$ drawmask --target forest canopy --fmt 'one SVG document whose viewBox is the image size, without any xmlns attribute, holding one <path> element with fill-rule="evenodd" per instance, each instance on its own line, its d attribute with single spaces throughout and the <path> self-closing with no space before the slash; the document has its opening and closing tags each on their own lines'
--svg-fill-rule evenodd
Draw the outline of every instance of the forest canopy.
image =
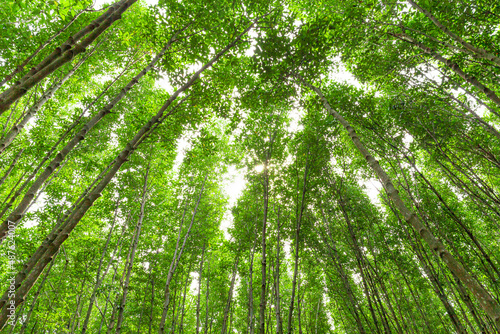
<svg viewBox="0 0 500 334">
<path fill-rule="evenodd" d="M 0 333 L 240 333 L 244 334 L 399 333 L 500 333 L 500 3 L 489 0 L 314 0 L 3 0 L 0 5 Z"/>
</svg>

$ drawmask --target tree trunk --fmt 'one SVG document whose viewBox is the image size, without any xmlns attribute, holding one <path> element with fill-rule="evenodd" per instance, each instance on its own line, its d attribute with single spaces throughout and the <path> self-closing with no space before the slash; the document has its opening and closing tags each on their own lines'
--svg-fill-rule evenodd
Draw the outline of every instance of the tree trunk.
<svg viewBox="0 0 500 334">
<path fill-rule="evenodd" d="M 199 273 L 198 282 L 198 292 L 197 296 L 196 315 L 196 334 L 199 334 L 200 330 L 200 304 L 201 290 L 202 276 L 204 257 L 206 243 L 204 242 L 202 250 Z"/>
<path fill-rule="evenodd" d="M 277 234 L 276 261 L 275 280 L 276 302 L 275 312 L 276 314 L 276 334 L 282 334 L 283 330 L 282 329 L 282 323 L 280 303 L 280 248 L 281 250 L 280 241 L 280 207 L 278 207 L 277 218 Z"/>
<path fill-rule="evenodd" d="M 303 214 L 305 207 L 305 196 L 307 189 L 308 162 L 306 159 L 306 165 L 304 171 L 302 192 L 301 203 L 298 216 L 296 213 L 295 245 L 295 255 L 294 270 L 292 282 L 292 287 L 290 303 L 287 325 L 287 333 L 290 334 L 292 333 L 292 325 L 294 305 L 295 293 L 296 286 L 297 282 L 298 268 L 299 260 L 300 238 L 300 232 Z M 297 204 L 296 204 L 298 209 L 298 202 Z"/>
<path fill-rule="evenodd" d="M 23 320 L 23 324 L 21 327 L 19 334 L 24 334 L 28 325 L 32 314 L 36 304 L 41 291 L 42 290 L 44 286 L 48 276 L 55 262 L 55 260 L 51 262 L 51 263 L 47 269 L 43 278 L 39 286 L 32 299 L 30 308 L 28 312 Z"/>
<path fill-rule="evenodd" d="M 110 304 L 111 295 L 112 289 L 110 288 L 106 298 L 106 302 L 105 306 L 104 311 L 102 314 L 101 320 L 98 333 L 99 334 L 101 333 L 104 322 L 105 322 L 108 305 Z M 115 280 L 118 269 L 118 265 L 114 266 L 114 271 L 113 276 L 111 280 L 111 284 L 113 284 Z M 117 258 L 120 258 L 121 256 L 121 252 L 122 248 L 120 245 L 119 252 Z M 113 307 L 113 311 L 114 313 L 114 309 Z M 108 325 L 105 326 L 108 327 Z"/>
<path fill-rule="evenodd" d="M 56 38 L 62 33 L 66 31 L 76 20 L 78 17 L 86 11 L 86 9 L 82 9 L 62 28 L 41 45 L 29 56 L 8 75 L 0 82 L 0 88 L 6 83 L 13 79 L 16 74 L 21 72 L 28 63 L 35 57 Z"/>
<path fill-rule="evenodd" d="M 8 109 L 10 105 L 24 95 L 34 86 L 39 83 L 45 78 L 79 54 L 85 52 L 86 48 L 91 44 L 116 21 L 120 19 L 122 14 L 137 0 L 121 0 L 113 5 L 100 17 L 68 39 L 68 41 L 64 43 L 37 65 L 30 72 L 20 79 L 19 83 L 11 87 L 0 94 L 0 115 Z M 82 41 L 76 44 L 82 37 Z"/>
<path fill-rule="evenodd" d="M 0 186 L 2 186 L 5 181 L 8 177 L 17 163 L 17 162 L 21 156 L 25 149 L 23 147 L 15 157 L 7 170 L 0 180 Z"/>
<path fill-rule="evenodd" d="M 133 230 L 131 242 L 129 246 L 127 255 L 122 274 L 119 282 L 119 286 L 122 290 L 122 294 L 118 291 L 116 292 L 115 301 L 112 305 L 112 313 L 108 324 L 106 334 L 111 334 L 112 333 L 116 323 L 117 314 L 120 310 L 122 297 L 123 295 L 123 290 L 125 289 L 124 282 L 125 282 L 129 267 L 132 260 L 132 254 L 134 250 L 134 247 L 136 243 L 136 239 L 138 230 L 138 225 L 137 223 Z M 116 269 L 118 271 L 118 263 Z"/>
<path fill-rule="evenodd" d="M 348 297 L 349 302 L 352 310 L 352 314 L 355 319 L 356 323 L 359 333 L 364 334 L 366 333 L 360 317 L 358 311 L 358 304 L 355 296 L 348 279 L 347 274 L 343 268 L 339 258 L 337 249 L 333 238 L 331 235 L 327 219 L 323 210 L 321 207 L 321 212 L 323 221 L 325 225 L 326 230 L 331 241 L 331 245 L 323 238 L 324 243 L 326 244 L 326 248 L 332 260 L 341 279 Z M 321 236 L 323 234 L 319 233 Z"/>
<path fill-rule="evenodd" d="M 205 304 L 205 317 L 204 334 L 207 334 L 209 329 L 209 323 L 208 319 L 209 319 L 208 315 L 209 309 L 209 300 L 210 284 L 209 286 L 210 280 L 210 256 L 207 261 L 208 270 L 207 275 L 206 291 Z"/>
<path fill-rule="evenodd" d="M 106 268 L 103 274 L 101 276 L 101 270 L 104 258 L 106 254 L 114 229 L 118 212 L 119 206 L 119 198 L 116 203 L 116 207 L 113 220 L 105 245 L 101 254 L 101 257 L 96 276 L 96 281 L 90 298 L 88 307 L 85 319 L 82 328 L 82 334 L 86 333 L 88 326 L 93 307 L 94 302 L 96 298 L 98 289 L 99 289 L 113 261 L 113 256 L 118 248 L 121 240 L 126 230 L 126 224 L 123 226 L 120 238 L 112 255 L 109 260 Z"/>
<path fill-rule="evenodd" d="M 182 246 L 179 251 L 179 253 L 177 256 L 177 251 L 179 240 L 181 235 L 181 231 L 182 223 L 180 228 L 178 237 L 177 242 L 176 250 L 170 266 L 164 291 L 164 301 L 162 315 L 159 328 L 159 334 L 164 334 L 165 330 L 165 323 L 169 305 L 170 301 L 170 283 L 173 277 L 173 275 L 178 265 L 191 230 L 203 192 L 208 174 L 206 174 L 203 183 L 192 215 L 190 224 L 184 238 Z"/>
<path fill-rule="evenodd" d="M 122 297 L 119 308 L 117 323 L 116 334 L 120 334 L 122 327 L 124 310 L 125 308 L 128 291 L 130 282 L 130 278 L 133 267 L 136 252 L 137 248 L 142 227 L 143 220 L 145 215 L 145 211 L 146 199 L 148 191 L 148 179 L 150 167 L 150 163 L 148 163 L 145 174 L 141 204 L 140 213 L 136 227 L 136 235 L 135 235 L 129 262 L 128 265 L 127 272 L 125 280 L 123 287 Z"/>
<path fill-rule="evenodd" d="M 179 325 L 179 329 L 178 333 L 180 334 L 184 332 L 184 327 L 183 329 L 184 323 L 185 307 L 185 303 L 187 292 L 187 287 L 189 283 L 189 279 L 192 265 L 192 262 L 190 262 L 189 268 L 186 277 L 186 281 L 184 286 L 184 290 L 182 302 L 182 306 L 180 310 L 181 314 L 181 319 Z"/>
<path fill-rule="evenodd" d="M 239 254 L 237 254 L 236 257 L 235 262 L 233 266 L 232 277 L 227 300 L 222 322 L 222 327 L 221 334 L 226 334 L 227 332 L 227 325 L 229 314 L 229 310 L 230 312 L 233 297 L 233 293 L 234 287 L 237 271 L 239 260 Z"/>
<path fill-rule="evenodd" d="M 150 314 L 150 318 L 148 330 L 148 334 L 151 334 L 152 330 L 153 311 L 154 309 L 155 290 L 155 278 L 153 275 L 151 282 L 152 286 L 151 291 L 151 299 Z"/>
<path fill-rule="evenodd" d="M 482 83 L 475 77 L 467 74 L 461 69 L 457 63 L 444 57 L 422 43 L 403 33 L 393 34 L 392 35 L 400 39 L 418 47 L 420 49 L 431 56 L 437 61 L 445 65 L 454 72 L 460 77 L 483 93 L 492 101 L 500 107 L 500 97 L 492 90 L 487 87 Z"/>
<path fill-rule="evenodd" d="M 261 293 L 260 297 L 259 320 L 259 334 L 265 334 L 265 312 L 267 300 L 266 291 L 266 235 L 267 223 L 269 195 L 269 181 L 267 161 L 264 165 L 264 199 L 263 208 L 264 212 L 263 217 L 262 234 L 261 245 L 262 249 L 261 264 Z"/>
<path fill-rule="evenodd" d="M 465 41 L 460 37 L 452 32 L 445 26 L 435 17 L 428 11 L 411 0 L 407 0 L 411 5 L 413 7 L 424 14 L 427 17 L 441 30 L 450 37 L 466 49 L 482 58 L 490 61 L 494 63 L 498 66 L 500 66 L 500 58 L 489 52 L 481 48 L 474 47 L 473 45 Z"/>
<path fill-rule="evenodd" d="M 249 298 L 248 317 L 249 334 L 254 334 L 254 309 L 253 288 L 253 266 L 254 258 L 255 246 L 257 241 L 256 237 L 250 253 L 249 274 L 249 289 L 248 294 Z"/>
<path fill-rule="evenodd" d="M 2 154 L 10 145 L 21 131 L 31 119 L 43 106 L 46 102 L 50 100 L 63 84 L 73 76 L 79 68 L 101 45 L 105 40 L 105 39 L 96 44 L 94 48 L 86 55 L 61 79 L 50 87 L 40 98 L 40 99 L 33 104 L 24 115 L 21 121 L 14 125 L 13 127 L 5 136 L 0 142 L 0 154 Z"/>
</svg>

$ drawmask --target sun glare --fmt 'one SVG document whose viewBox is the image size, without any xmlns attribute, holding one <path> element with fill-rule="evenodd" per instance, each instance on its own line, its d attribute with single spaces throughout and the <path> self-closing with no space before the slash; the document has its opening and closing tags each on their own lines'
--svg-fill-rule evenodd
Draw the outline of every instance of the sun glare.
<svg viewBox="0 0 500 334">
<path fill-rule="evenodd" d="M 264 168 L 264 166 L 262 165 L 259 165 L 255 166 L 254 170 L 258 173 L 262 172 Z"/>
</svg>

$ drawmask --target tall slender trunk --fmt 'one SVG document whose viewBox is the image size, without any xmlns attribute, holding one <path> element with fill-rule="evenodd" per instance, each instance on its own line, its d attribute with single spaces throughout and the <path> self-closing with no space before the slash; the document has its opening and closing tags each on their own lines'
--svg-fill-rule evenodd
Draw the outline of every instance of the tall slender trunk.
<svg viewBox="0 0 500 334">
<path fill-rule="evenodd" d="M 406 0 L 413 7 L 424 14 L 427 17 L 441 30 L 447 35 L 461 45 L 466 49 L 482 58 L 490 61 L 494 63 L 498 66 L 500 66 L 500 58 L 489 52 L 484 49 L 476 47 L 471 44 L 467 42 L 457 35 L 451 31 L 444 25 L 434 16 L 428 11 L 411 0 Z"/>
<path fill-rule="evenodd" d="M 318 303 L 315 319 L 315 334 L 318 334 L 318 317 L 321 304 L 321 298 L 318 302 Z"/>
<path fill-rule="evenodd" d="M 108 270 L 111 265 L 113 258 L 113 256 L 109 259 L 107 267 L 102 276 L 101 273 L 102 266 L 114 229 L 118 212 L 120 199 L 118 198 L 113 219 L 108 235 L 105 245 L 101 254 L 101 258 L 99 264 L 96 275 L 96 281 L 90 298 L 88 307 L 85 319 L 82 328 L 82 334 L 86 333 L 86 332 L 92 311 L 97 292 L 101 285 Z M 120 241 L 126 230 L 126 223 L 123 227 L 122 232 L 120 237 Z M 117 243 L 115 251 L 119 248 L 119 243 Z"/>
<path fill-rule="evenodd" d="M 485 94 L 491 101 L 500 106 L 500 97 L 496 93 L 481 82 L 475 77 L 471 75 L 466 74 L 460 67 L 457 63 L 451 60 L 444 57 L 431 48 L 404 33 L 400 33 L 392 35 L 404 41 L 416 46 L 424 52 L 428 54 L 436 60 L 446 66 L 456 74 L 468 83 L 477 88 L 480 92 Z M 498 116 L 500 116 L 498 113 L 494 113 Z"/>
<path fill-rule="evenodd" d="M 46 47 L 56 38 L 62 33 L 66 31 L 76 20 L 76 19 L 86 11 L 86 9 L 82 9 L 63 27 L 42 44 L 29 56 L 9 74 L 0 82 L 0 88 L 6 83 L 13 79 L 16 74 L 21 72 L 28 63 L 35 57 Z"/>
<path fill-rule="evenodd" d="M 306 160 L 306 164 L 304 169 L 303 182 L 301 197 L 301 201 L 300 208 L 298 202 L 296 205 L 297 209 L 296 216 L 295 241 L 295 254 L 294 270 L 292 282 L 292 288 L 290 302 L 287 325 L 287 333 L 290 334 L 292 333 L 292 329 L 293 315 L 295 299 L 295 291 L 297 283 L 298 268 L 299 262 L 300 238 L 300 232 L 304 210 L 305 210 L 305 197 L 307 190 L 308 164 L 308 160 Z M 309 159 L 309 151 L 307 154 Z"/>
<path fill-rule="evenodd" d="M 145 174 L 141 204 L 140 213 L 136 227 L 136 233 L 129 262 L 128 265 L 126 278 L 123 287 L 122 298 L 120 303 L 118 317 L 117 321 L 116 334 L 120 334 L 122 327 L 124 310 L 125 308 L 128 291 L 129 290 L 130 278 L 133 267 L 136 252 L 137 248 L 142 227 L 143 220 L 145 215 L 145 211 L 146 199 L 148 191 L 148 179 L 150 167 L 150 163 L 148 163 Z"/>
<path fill-rule="evenodd" d="M 276 302 L 275 313 L 276 311 L 276 334 L 282 334 L 283 330 L 282 329 L 282 321 L 280 303 L 280 248 L 281 250 L 280 241 L 280 207 L 278 207 L 277 218 L 277 224 L 276 222 L 277 230 L 277 234 L 276 261 L 275 280 Z"/>
<path fill-rule="evenodd" d="M 176 319 L 177 321 L 176 316 L 177 297 L 178 289 L 175 289 L 174 292 L 172 304 L 173 304 L 172 313 L 172 321 L 170 334 L 175 334 L 174 331 L 175 329 Z M 175 278 L 174 281 L 174 286 L 177 286 L 177 278 Z"/>
<path fill-rule="evenodd" d="M 476 237 L 470 229 L 466 225 L 462 220 L 451 208 L 433 185 L 417 167 L 413 161 L 407 157 L 407 159 L 412 167 L 427 185 L 429 188 L 436 196 L 440 202 L 444 207 L 448 213 L 448 214 L 467 235 L 480 252 L 490 266 L 497 275 L 496 279 L 493 276 L 493 280 L 499 279 L 500 279 L 500 272 L 494 263 L 489 255 Z"/>
<path fill-rule="evenodd" d="M 207 261 L 208 270 L 207 275 L 206 289 L 205 304 L 205 319 L 204 330 L 204 334 L 207 334 L 209 329 L 209 318 L 208 314 L 209 310 L 210 284 L 210 256 Z"/>
<path fill-rule="evenodd" d="M 102 330 L 102 328 L 105 322 L 108 306 L 110 303 L 112 289 L 109 289 L 106 299 L 106 302 L 104 310 L 102 313 L 101 318 L 98 334 L 100 334 Z M 118 265 L 114 265 L 114 272 L 111 280 L 111 284 L 113 284 L 115 280 L 118 270 Z M 122 247 L 120 245 L 119 252 L 117 258 L 119 259 L 121 256 Z M 106 327 L 108 326 L 107 324 Z"/>
<path fill-rule="evenodd" d="M 266 235 L 268 214 L 269 192 L 268 158 L 264 166 L 264 173 L 263 177 L 264 181 L 264 199 L 263 208 L 264 212 L 263 215 L 262 234 L 261 245 L 262 249 L 261 262 L 261 292 L 260 297 L 259 320 L 259 334 L 265 334 L 265 313 L 267 300 L 266 291 Z"/>
<path fill-rule="evenodd" d="M 174 100 L 184 91 L 189 88 L 204 70 L 210 66 L 224 54 L 243 35 L 240 35 L 238 39 L 216 55 L 213 59 L 193 75 L 190 80 L 174 93 L 170 97 L 160 109 L 155 116 L 150 119 L 127 144 L 125 148 L 109 166 L 96 180 L 100 180 L 96 186 L 85 195 L 82 201 L 77 204 L 66 220 L 50 238 L 43 243 L 39 252 L 37 250 L 38 257 L 37 261 L 33 261 L 33 266 L 22 271 L 19 275 L 24 279 L 22 284 L 16 285 L 17 289 L 15 304 L 17 308 L 21 303 L 43 268 L 49 263 L 53 255 L 64 241 L 68 238 L 70 233 L 101 194 L 120 168 L 128 159 L 131 154 L 135 151 L 142 141 L 148 137 L 166 117 L 170 116 L 174 112 L 176 108 L 172 108 L 166 115 L 164 113 Z M 0 328 L 3 328 L 7 318 L 7 309 L 5 305 L 8 299 L 3 297 L 0 301 L 0 307 L 3 307 L 3 311 L 0 317 Z M 185 101 L 185 97 L 177 106 Z"/>
<path fill-rule="evenodd" d="M 169 305 L 170 301 L 170 283 L 173 277 L 173 275 L 178 265 L 188 238 L 190 234 L 191 229 L 194 222 L 198 207 L 201 200 L 205 185 L 208 176 L 208 172 L 205 176 L 194 210 L 192 215 L 190 224 L 187 230 L 181 247 L 177 256 L 177 249 L 179 240 L 181 233 L 181 226 L 180 228 L 178 237 L 177 242 L 176 251 L 174 254 L 167 277 L 167 279 L 164 291 L 164 302 L 162 310 L 162 315 L 159 327 L 159 334 L 164 334 L 165 330 L 165 323 L 167 315 Z"/>
<path fill-rule="evenodd" d="M 423 224 L 415 213 L 410 210 L 402 200 L 394 186 L 391 179 L 382 168 L 378 162 L 369 152 L 359 138 L 356 132 L 351 126 L 339 113 L 332 109 L 328 102 L 322 93 L 318 88 L 311 85 L 301 78 L 301 81 L 309 88 L 316 92 L 322 101 L 325 108 L 330 114 L 338 120 L 347 131 L 354 144 L 359 151 L 382 182 L 387 193 L 398 210 L 402 213 L 406 220 L 426 242 L 439 258 L 441 258 L 448 268 L 463 284 L 467 286 L 477 299 L 486 313 L 492 318 L 498 331 L 500 329 L 500 307 L 498 303 L 464 268 L 445 247 L 442 242 L 435 237 L 427 227 Z"/>
<path fill-rule="evenodd" d="M 76 296 L 76 301 L 77 301 L 75 309 L 75 311 L 72 316 L 72 317 L 68 323 L 68 328 L 71 328 L 71 333 L 75 333 L 75 328 L 78 329 L 81 316 L 80 313 L 83 306 L 82 300 L 84 299 L 85 291 L 85 287 L 88 279 L 87 275 L 85 275 L 82 280 L 82 282 L 80 290 Z M 88 272 L 88 267 L 92 264 L 94 257 L 93 255 L 92 260 L 88 261 L 87 259 L 85 266 L 85 272 Z"/>
<path fill-rule="evenodd" d="M 450 107 L 457 111 L 465 117 L 471 118 L 483 128 L 483 129 L 497 138 L 500 139 L 500 132 L 487 121 L 480 116 L 466 103 L 465 103 L 451 93 L 447 91 L 434 80 L 424 75 L 427 81 L 431 83 L 431 87 L 435 90 L 430 89 L 426 89 L 426 92 L 430 95 L 435 95 L 437 98 L 441 97 L 435 91 L 441 91 L 449 99 L 455 102 L 459 107 L 454 105 L 448 101 L 443 101 Z M 483 105 L 489 109 L 491 109 L 491 107 L 483 102 L 479 98 L 474 95 L 463 85 L 456 83 L 478 101 L 478 103 Z M 413 82 L 417 82 L 410 76 L 404 76 L 409 80 Z M 428 63 L 428 65 L 439 71 L 439 69 L 435 67 Z M 449 80 L 453 80 L 442 73 L 441 74 Z"/>
<path fill-rule="evenodd" d="M 33 104 L 24 115 L 21 121 L 14 125 L 10 131 L 0 140 L 0 155 L 7 149 L 17 136 L 28 123 L 45 104 L 46 102 L 50 100 L 63 84 L 73 76 L 79 68 L 101 45 L 106 39 L 102 39 L 99 43 L 98 42 L 92 50 L 79 61 L 77 63 L 64 77 L 50 87 L 40 98 L 40 99 Z"/>
<path fill-rule="evenodd" d="M 204 257 L 206 244 L 204 241 L 203 245 L 199 271 L 198 276 L 198 292 L 197 296 L 196 315 L 196 334 L 199 334 L 200 330 L 200 302 L 201 292 L 202 276 Z"/>
<path fill-rule="evenodd" d="M 25 149 L 21 149 L 17 155 L 14 158 L 12 162 L 7 170 L 0 180 L 0 187 L 1 187 L 10 174 L 14 168 L 18 161 Z"/>
<path fill-rule="evenodd" d="M 11 207 L 13 202 L 11 197 L 15 197 L 18 192 L 19 194 L 19 189 L 17 188 L 21 182 L 28 172 L 29 171 L 24 171 L 22 175 L 20 176 L 15 184 L 11 189 L 11 190 L 7 195 L 2 202 L 1 206 L 3 207 L 5 205 L 4 209 L 0 212 L 0 217 L 3 217 L 10 207 Z M 6 203 L 10 198 L 12 202 L 12 203 Z"/>
<path fill-rule="evenodd" d="M 189 283 L 189 279 L 193 262 L 191 260 L 186 277 L 186 281 L 184 286 L 184 290 L 182 302 L 182 306 L 180 311 L 181 313 L 181 319 L 179 325 L 179 330 L 178 332 L 179 334 L 184 332 L 184 327 L 185 305 L 186 298 L 187 292 L 187 287 Z"/>
<path fill-rule="evenodd" d="M 20 182 L 21 182 L 24 175 L 19 180 L 15 187 L 13 187 L 11 192 L 6 199 L 10 198 L 9 202 L 4 208 L 0 214 L 0 217 L 3 217 L 4 215 L 15 202 L 16 199 L 28 185 L 29 183 L 36 175 L 59 145 L 74 128 L 79 124 L 85 113 L 91 109 L 95 103 L 97 103 L 102 96 L 127 72 L 129 68 L 134 62 L 130 62 L 130 64 L 124 68 L 124 69 L 88 106 L 83 110 L 77 118 L 66 130 L 59 138 L 58 140 L 40 161 L 35 169 L 28 177 L 19 189 L 15 192 L 14 196 L 10 197 L 10 196 Z M 2 207 L 5 203 L 5 200 L 2 204 Z M 3 241 L 0 237 L 0 243 Z M 54 167 L 53 172 L 56 167 Z"/>
<path fill-rule="evenodd" d="M 146 138 L 157 128 L 161 121 L 176 111 L 173 107 L 167 114 L 165 112 L 181 93 L 187 90 L 199 77 L 201 73 L 211 66 L 217 61 L 241 39 L 253 26 L 257 20 L 255 20 L 240 34 L 236 38 L 217 54 L 200 69 L 191 76 L 191 77 L 182 87 L 175 91 L 154 116 L 145 124 L 127 144 L 124 150 L 122 150 L 103 175 L 98 177 L 101 181 L 93 188 L 75 208 L 55 234 L 53 238 L 42 247 L 43 252 L 39 259 L 28 274 L 21 275 L 25 278 L 22 284 L 16 285 L 16 294 L 15 299 L 12 299 L 16 308 L 23 303 L 25 297 L 47 264 L 51 261 L 53 256 L 68 237 L 70 233 L 76 226 L 85 214 L 113 178 L 122 165 L 127 161 L 129 157 Z M 0 315 L 0 328 L 3 328 L 7 320 L 8 310 L 6 306 L 8 299 L 1 298 L 0 305 L 2 312 Z M 184 102 L 186 98 L 179 102 Z"/>
<path fill-rule="evenodd" d="M 459 280 L 454 276 L 455 285 L 448 279 L 447 275 L 444 275 L 446 281 L 447 281 L 448 285 L 453 292 L 453 288 L 458 292 L 460 297 L 472 316 L 474 320 L 481 332 L 488 332 L 486 325 L 482 318 L 481 313 L 477 309 L 469 295 L 467 291 Z"/>
<path fill-rule="evenodd" d="M 105 31 L 116 21 L 120 19 L 122 14 L 137 0 L 121 0 L 114 4 L 100 17 L 84 28 L 72 36 L 64 43 L 42 61 L 19 80 L 19 83 L 11 87 L 0 94 L 0 115 L 8 109 L 10 105 L 23 96 L 34 86 L 79 54 L 85 52 L 86 48 L 90 45 Z"/>
<path fill-rule="evenodd" d="M 132 259 L 132 254 L 133 250 L 136 240 L 138 229 L 137 223 L 132 234 L 132 238 L 129 246 L 127 256 L 119 283 L 119 287 L 124 291 L 124 284 L 128 271 L 129 265 Z M 121 302 L 123 294 L 117 291 L 115 296 L 115 300 L 112 306 L 112 311 L 109 322 L 108 322 L 106 334 L 110 334 L 112 333 L 116 323 L 117 314 L 120 310 Z M 118 263 L 117 265 L 117 271 L 118 269 Z"/>
<path fill-rule="evenodd" d="M 152 332 L 153 311 L 154 309 L 155 291 L 155 276 L 152 276 L 151 283 L 151 293 L 150 310 L 149 321 L 148 334 L 151 334 Z"/>
<path fill-rule="evenodd" d="M 249 334 L 254 334 L 254 318 L 255 318 L 254 314 L 253 283 L 253 266 L 254 258 L 255 246 L 257 242 L 257 238 L 256 237 L 250 253 L 249 274 L 249 287 L 248 296 L 249 300 L 248 311 L 248 318 Z"/>
<path fill-rule="evenodd" d="M 152 271 L 153 269 L 151 265 L 150 264 L 149 271 L 150 269 L 148 280 L 146 283 L 145 291 L 143 299 L 141 303 L 141 309 L 138 322 L 137 325 L 137 334 L 140 334 L 141 330 L 142 321 L 145 309 L 144 304 L 145 306 L 146 300 L 147 295 L 148 297 L 148 292 L 149 284 L 152 280 Z"/>
<path fill-rule="evenodd" d="M 19 334 L 24 334 L 29 323 L 32 314 L 36 304 L 39 296 L 44 286 L 48 276 L 55 262 L 55 260 L 51 262 L 51 263 L 45 272 L 44 276 L 41 281 L 31 301 L 31 305 L 29 310 L 23 320 L 23 323 L 19 332 Z"/>
<path fill-rule="evenodd" d="M 233 296 L 233 293 L 235 282 L 240 255 L 238 253 L 236 256 L 235 262 L 233 266 L 232 277 L 225 308 L 223 317 L 222 322 L 222 327 L 221 334 L 226 334 L 227 332 L 228 321 L 229 313 L 231 308 Z"/>
<path fill-rule="evenodd" d="M 15 324 L 13 325 L 11 325 L 11 330 L 10 328 L 9 334 L 13 334 L 14 330 L 16 329 L 16 325 L 18 322 L 19 318 L 23 317 L 24 315 L 24 306 L 26 306 L 26 304 L 23 304 L 19 310 L 20 311 L 16 312 L 15 318 L 13 323 Z"/>
<path fill-rule="evenodd" d="M 115 300 L 113 304 L 112 305 L 112 312 L 109 321 L 107 325 L 107 329 L 106 334 L 111 334 L 115 326 L 116 318 L 116 313 L 118 312 L 120 301 L 120 295 L 118 292 L 115 297 Z"/>
<path fill-rule="evenodd" d="M 360 273 L 363 289 L 367 300 L 374 324 L 378 333 L 380 333 L 378 322 L 375 312 L 374 305 L 372 298 L 374 298 L 370 292 L 368 279 L 367 277 L 367 273 L 365 273 L 366 266 L 364 262 L 364 257 L 362 253 L 349 216 L 348 216 L 345 205 L 347 201 L 343 197 L 340 189 L 336 189 L 337 203 L 341 210 L 343 218 L 346 223 L 350 239 L 352 243 L 352 247 L 355 255 L 357 265 Z M 383 324 L 385 328 L 386 327 L 384 322 Z"/>
<path fill-rule="evenodd" d="M 364 334 L 367 332 L 365 330 L 359 314 L 358 308 L 358 304 L 355 296 L 348 279 L 347 274 L 341 264 L 335 242 L 332 236 L 329 228 L 329 224 L 325 214 L 322 207 L 321 212 L 323 221 L 325 225 L 326 230 L 331 242 L 327 242 L 321 233 L 318 234 L 323 238 L 323 240 L 326 245 L 327 250 L 341 279 L 348 297 L 349 303 L 351 306 L 352 314 L 355 320 L 359 333 Z"/>
<path fill-rule="evenodd" d="M 297 309 L 298 327 L 298 333 L 300 334 L 304 333 L 302 331 L 302 324 L 301 313 L 302 311 L 301 306 L 301 302 L 304 296 L 304 292 L 301 299 L 300 292 L 300 282 L 299 280 L 297 287 Z"/>
</svg>

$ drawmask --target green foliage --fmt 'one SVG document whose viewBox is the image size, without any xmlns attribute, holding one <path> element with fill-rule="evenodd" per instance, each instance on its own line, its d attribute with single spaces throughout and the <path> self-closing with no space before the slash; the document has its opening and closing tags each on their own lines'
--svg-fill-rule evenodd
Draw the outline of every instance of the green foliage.
<svg viewBox="0 0 500 334">
<path fill-rule="evenodd" d="M 421 11 L 406 2 L 308 0 L 278 1 L 185 1 L 161 0 L 156 3 L 137 1 L 84 52 L 49 74 L 0 116 L 0 145 L 36 102 L 83 58 L 93 52 L 29 121 L 5 150 L 0 146 L 0 213 L 4 221 L 60 151 L 142 71 L 172 38 L 172 45 L 158 63 L 71 149 L 33 196 L 15 232 L 15 257 L 0 256 L 0 288 L 6 292 L 11 275 L 21 270 L 45 239 L 76 209 L 90 200 L 83 199 L 127 148 L 133 151 L 83 216 L 31 288 L 18 312 L 13 333 L 73 333 L 85 332 L 160 333 L 160 321 L 168 295 L 165 332 L 200 333 L 259 333 L 262 285 L 265 301 L 265 333 L 302 333 L 408 333 L 495 332 L 495 324 L 478 301 L 448 269 L 404 219 L 346 131 L 301 80 L 319 87 L 332 108 L 343 116 L 392 181 L 403 201 L 461 264 L 497 301 L 500 296 L 499 230 L 500 204 L 500 106 L 492 95 L 499 91 L 500 59 L 499 5 L 490 1 L 418 1 Z M 58 0 L 50 1 L 7 0 L 0 3 L 0 80 L 6 77 L 33 54 L 33 58 L 0 89 L 6 90 L 59 46 L 106 11 L 93 8 L 91 1 Z M 197 78 L 165 111 L 160 123 L 147 123 L 198 70 L 254 22 L 254 26 Z M 139 219 L 146 175 L 144 217 L 133 264 L 129 262 Z M 153 127 L 133 149 L 127 144 L 148 124 Z M 116 328 L 117 313 L 124 311 L 122 329 Z M 132 268 L 129 285 L 125 288 L 124 278 L 130 264 Z M 0 246 L 0 254 L 7 254 L 10 246 L 5 240 Z M 119 303 L 126 288 L 128 292 L 123 310 Z M 439 27 L 428 14 L 446 27 Z M 481 90 L 474 79 L 488 88 Z"/>
</svg>

